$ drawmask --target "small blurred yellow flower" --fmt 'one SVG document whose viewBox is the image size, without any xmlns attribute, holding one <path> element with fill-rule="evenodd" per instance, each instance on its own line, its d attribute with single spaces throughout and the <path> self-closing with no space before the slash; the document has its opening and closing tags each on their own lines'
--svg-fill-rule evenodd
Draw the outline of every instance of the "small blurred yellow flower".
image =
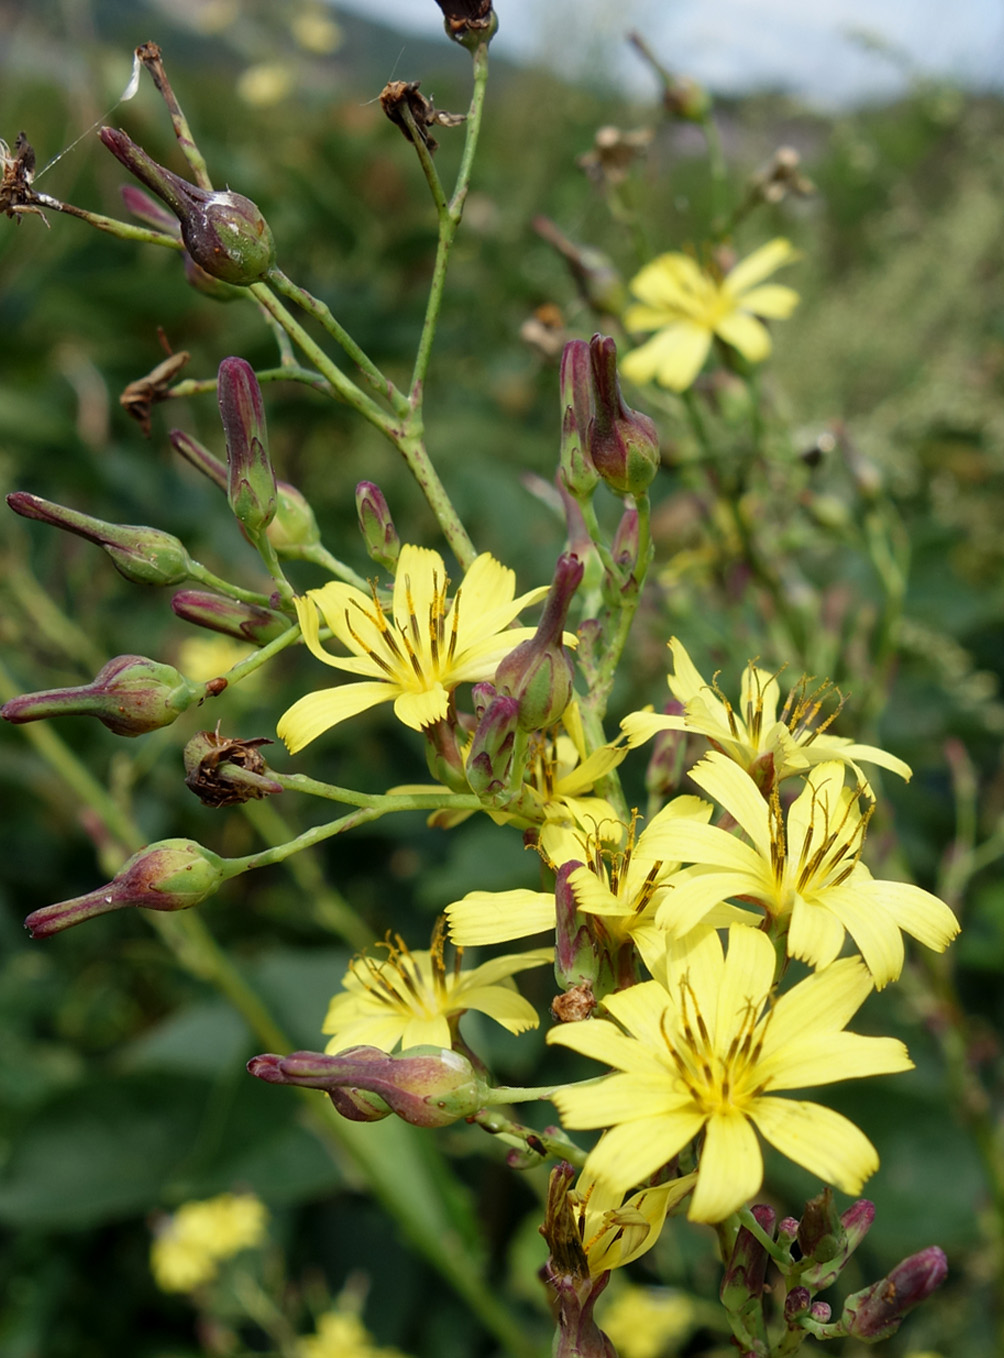
<svg viewBox="0 0 1004 1358">
<path fill-rule="evenodd" d="M 371 1336 L 357 1315 L 351 1311 L 331 1310 L 318 1317 L 315 1335 L 301 1337 L 296 1344 L 296 1358 L 404 1358 L 396 1349 L 375 1346 Z"/>
<path fill-rule="evenodd" d="M 389 619 L 375 593 L 369 597 L 353 586 L 335 581 L 294 600 L 305 645 L 323 663 L 361 677 L 360 681 L 309 694 L 299 700 L 279 719 L 278 732 L 292 754 L 297 752 L 327 729 L 380 703 L 393 701 L 396 718 L 417 731 L 446 717 L 451 694 L 458 685 L 491 679 L 502 657 L 536 633 L 534 627 L 509 628 L 519 611 L 545 597 L 546 585 L 515 598 L 515 574 L 486 553 L 476 557 L 451 602 L 446 601 L 449 582 L 442 556 L 431 550 L 406 544 L 400 552 Z M 320 644 L 321 619 L 350 655 L 335 655 Z"/>
<path fill-rule="evenodd" d="M 189 637 L 179 646 L 177 666 L 186 676 L 196 681 L 203 682 L 226 675 L 227 671 L 249 656 L 256 648 L 221 635 Z M 250 686 L 260 671 L 256 671 L 244 681 L 244 686 Z"/>
<path fill-rule="evenodd" d="M 294 39 L 300 47 L 309 52 L 319 55 L 328 55 L 338 50 L 343 41 L 343 33 L 341 28 L 323 7 L 311 6 L 302 10 L 291 19 L 291 29 Z"/>
<path fill-rule="evenodd" d="M 845 1025 L 872 990 L 872 978 L 858 957 L 843 959 L 798 983 L 779 999 L 773 999 L 776 956 L 770 939 L 757 929 L 732 925 L 726 955 L 718 932 L 692 932 L 682 943 L 668 948 L 658 978 L 606 996 L 604 1003 L 609 1017 L 565 1024 L 550 1030 L 547 1040 L 608 1064 L 617 1072 L 603 1079 L 560 1088 L 552 1095 L 566 1129 L 608 1129 L 587 1157 L 583 1173 L 614 1190 L 626 1191 L 650 1177 L 704 1131 L 698 1174 L 688 1216 L 695 1221 L 721 1222 L 761 1190 L 764 1165 L 756 1131 L 789 1158 L 845 1192 L 855 1193 L 879 1165 L 874 1147 L 850 1120 L 818 1103 L 775 1097 L 777 1091 L 911 1069 L 913 1064 L 900 1040 L 845 1033 Z"/>
<path fill-rule="evenodd" d="M 166 1292 L 188 1292 L 211 1281 L 216 1275 L 220 1262 L 244 1250 L 259 1245 L 265 1237 L 268 1214 L 264 1205 L 254 1194 L 233 1194 L 227 1193 L 211 1199 L 186 1203 L 157 1225 L 151 1249 L 151 1268 L 158 1286 Z"/>
<path fill-rule="evenodd" d="M 629 286 L 639 301 L 625 310 L 624 325 L 629 332 L 657 331 L 649 341 L 624 356 L 620 371 L 635 383 L 644 384 L 654 380 L 673 391 L 684 391 L 701 370 L 716 336 L 739 352 L 749 362 L 760 362 L 771 353 L 771 337 L 759 317 L 781 319 L 789 316 L 799 301 L 798 294 L 788 287 L 761 281 L 797 256 L 787 240 L 778 237 L 757 249 L 721 278 L 682 253 L 664 253 L 641 270 Z"/>
<path fill-rule="evenodd" d="M 618 1291 L 598 1317 L 598 1322 L 613 1344 L 620 1358 L 657 1358 L 676 1351 L 695 1326 L 697 1320 L 695 1304 L 685 1293 L 668 1289 L 644 1288 L 629 1284 Z"/>
<path fill-rule="evenodd" d="M 333 1035 L 325 1050 L 332 1054 L 357 1045 L 371 1045 L 389 1053 L 399 1045 L 404 1049 L 426 1044 L 451 1049 L 458 1020 L 469 1009 L 485 1013 L 514 1035 L 538 1026 L 538 1012 L 517 990 L 511 974 L 553 961 L 553 950 L 545 949 L 495 958 L 467 972 L 460 970 L 460 950 L 452 973 L 446 970 L 442 936 L 437 932 L 430 950 L 409 951 L 400 939 L 386 946 L 389 954 L 383 962 L 364 956 L 355 959 L 343 980 L 343 990 L 332 999 L 321 1031 Z"/>
<path fill-rule="evenodd" d="M 241 74 L 236 83 L 236 92 L 243 102 L 254 107 L 265 108 L 272 107 L 289 96 L 296 84 L 296 70 L 289 62 L 260 62 L 249 67 Z"/>
</svg>

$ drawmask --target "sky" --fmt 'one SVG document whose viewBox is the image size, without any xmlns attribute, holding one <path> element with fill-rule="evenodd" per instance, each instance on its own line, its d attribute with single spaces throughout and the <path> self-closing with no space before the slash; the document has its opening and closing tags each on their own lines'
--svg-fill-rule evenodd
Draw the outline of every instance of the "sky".
<svg viewBox="0 0 1004 1358">
<path fill-rule="evenodd" d="M 621 39 L 630 28 L 641 30 L 665 64 L 725 94 L 766 87 L 786 89 L 823 108 L 896 97 L 913 77 L 920 76 L 980 87 L 1004 88 L 1004 0 L 545 0 L 494 0 L 500 26 L 494 49 L 515 59 L 547 60 L 574 79 L 601 62 L 608 71 L 613 63 L 620 81 L 647 99 L 655 84 Z M 442 31 L 441 13 L 433 0 L 334 0 L 336 8 L 350 9 L 410 31 L 434 34 Z"/>
</svg>

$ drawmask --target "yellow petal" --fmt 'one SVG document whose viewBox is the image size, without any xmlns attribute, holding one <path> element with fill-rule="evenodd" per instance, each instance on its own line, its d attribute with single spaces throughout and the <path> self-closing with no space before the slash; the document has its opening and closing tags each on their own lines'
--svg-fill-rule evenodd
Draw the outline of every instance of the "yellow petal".
<svg viewBox="0 0 1004 1358">
<path fill-rule="evenodd" d="M 449 694 L 441 684 L 435 683 L 428 690 L 420 692 L 401 692 L 391 685 L 384 685 L 388 697 L 394 697 L 394 712 L 399 721 L 410 728 L 418 731 L 439 721 L 446 716 L 449 706 Z"/>
<path fill-rule="evenodd" d="M 737 297 L 759 283 L 781 266 L 795 259 L 798 253 L 786 238 L 776 238 L 761 246 L 737 264 L 725 278 L 723 286 L 732 296 Z"/>
<path fill-rule="evenodd" d="M 723 317 L 715 323 L 715 331 L 723 341 L 735 348 L 747 361 L 753 363 L 762 361 L 770 354 L 772 347 L 770 335 L 765 326 L 753 316 L 744 312 L 737 311 Z"/>
<path fill-rule="evenodd" d="M 394 697 L 394 690 L 391 685 L 379 682 L 361 682 L 347 684 L 306 695 L 295 703 L 283 714 L 277 725 L 277 733 L 286 745 L 290 754 L 295 754 L 318 736 L 336 724 Z"/>
<path fill-rule="evenodd" d="M 622 1124 L 605 1133 L 587 1159 L 583 1172 L 622 1190 L 631 1189 L 649 1177 L 693 1139 L 703 1123 L 703 1116 L 690 1108 L 658 1117 Z"/>
<path fill-rule="evenodd" d="M 897 979 L 901 973 L 904 959 L 903 939 L 898 925 L 892 916 L 876 909 L 869 893 L 846 884 L 830 887 L 819 893 L 819 898 L 836 916 L 853 939 L 873 977 L 877 989 L 881 989 L 890 981 Z"/>
<path fill-rule="evenodd" d="M 932 894 L 908 883 L 872 880 L 860 887 L 861 894 L 888 912 L 900 927 L 926 946 L 938 952 L 943 951 L 960 930 L 958 921 L 948 905 Z"/>
<path fill-rule="evenodd" d="M 697 1183 L 688 1212 L 688 1219 L 705 1222 L 722 1221 L 742 1206 L 759 1191 L 763 1180 L 762 1155 L 755 1133 L 744 1115 L 733 1113 L 712 1116 L 708 1121 L 699 1166 Z"/>
<path fill-rule="evenodd" d="M 458 946 L 474 946 L 509 941 L 555 928 L 555 899 L 553 894 L 517 889 L 505 892 L 474 891 L 446 907 L 451 940 Z"/>
<path fill-rule="evenodd" d="M 879 1160 L 873 1145 L 850 1120 L 825 1107 L 813 1103 L 766 1097 L 756 1100 L 753 1117 L 763 1136 L 782 1153 L 814 1174 L 824 1182 L 852 1194 L 858 1193 L 866 1179 L 878 1168 Z"/>
<path fill-rule="evenodd" d="M 772 319 L 783 319 L 789 317 L 800 301 L 799 294 L 792 288 L 775 284 L 768 284 L 753 289 L 743 294 L 741 300 L 742 309 L 755 315 Z"/>
</svg>

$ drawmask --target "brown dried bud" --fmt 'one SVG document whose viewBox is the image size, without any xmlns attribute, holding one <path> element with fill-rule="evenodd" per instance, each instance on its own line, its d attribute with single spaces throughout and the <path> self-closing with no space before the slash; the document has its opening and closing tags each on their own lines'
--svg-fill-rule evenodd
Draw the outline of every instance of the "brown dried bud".
<svg viewBox="0 0 1004 1358">
<path fill-rule="evenodd" d="M 233 739 L 221 737 L 218 726 L 216 732 L 202 731 L 188 742 L 184 750 L 185 782 L 205 806 L 220 807 L 243 803 L 283 792 L 282 786 L 269 776 L 268 766 L 259 752 L 259 747 L 273 743 L 269 738 Z"/>
</svg>

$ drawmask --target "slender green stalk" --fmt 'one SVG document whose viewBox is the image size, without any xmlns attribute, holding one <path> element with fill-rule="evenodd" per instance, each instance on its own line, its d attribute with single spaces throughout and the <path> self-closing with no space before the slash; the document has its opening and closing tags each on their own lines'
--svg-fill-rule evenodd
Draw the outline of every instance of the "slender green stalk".
<svg viewBox="0 0 1004 1358">
<path fill-rule="evenodd" d="M 98 229 L 121 239 L 153 244 L 183 252 L 185 247 L 180 237 L 150 228 L 133 225 L 67 203 L 42 193 L 33 194 L 32 201 L 50 210 L 77 217 Z"/>
<path fill-rule="evenodd" d="M 360 807 L 371 808 L 385 812 L 441 809 L 475 811 L 482 809 L 480 800 L 475 795 L 465 795 L 433 790 L 425 793 L 395 794 L 368 794 L 322 782 L 300 774 L 283 775 L 272 773 L 285 789 Z"/>
<path fill-rule="evenodd" d="M 469 569 L 476 557 L 477 553 L 427 452 L 421 433 L 390 435 L 435 515 L 441 531 L 463 570 Z M 421 427 L 420 417 L 412 417 L 408 425 Z"/>
<path fill-rule="evenodd" d="M 392 423 L 390 417 L 348 377 L 337 367 L 328 355 L 307 332 L 264 282 L 250 285 L 249 290 L 263 308 L 285 331 L 328 382 L 337 396 L 390 438 Z"/>
<path fill-rule="evenodd" d="M 205 160 L 195 141 L 189 125 L 168 79 L 165 68 L 156 44 L 145 43 L 138 50 L 140 59 L 162 97 L 170 115 L 176 139 L 198 185 L 207 190 L 212 190 L 213 186 L 209 176 Z"/>
<path fill-rule="evenodd" d="M 326 396 L 334 396 L 334 391 L 330 383 L 316 371 L 296 364 L 284 364 L 278 367 L 256 371 L 256 378 L 260 384 L 283 381 L 292 381 L 308 386 Z M 215 393 L 217 389 L 217 380 L 215 376 L 207 379 L 185 379 L 173 385 L 166 394 L 170 398 L 187 398 L 195 395 Z"/>
<path fill-rule="evenodd" d="M 271 596 L 259 591 L 248 590 L 218 576 L 196 561 L 190 561 L 190 578 L 238 601 L 269 607 Z"/>
<path fill-rule="evenodd" d="M 356 587 L 364 593 L 369 594 L 370 588 L 368 581 L 349 566 L 336 557 L 320 543 L 284 549 L 285 558 L 307 561 L 322 567 L 338 578 Z"/>
<path fill-rule="evenodd" d="M 269 273 L 269 283 L 284 297 L 294 302 L 321 324 L 360 369 L 371 388 L 387 400 L 398 415 L 404 416 L 409 408 L 408 400 L 381 371 L 336 319 L 326 304 L 293 282 L 279 268 L 275 267 Z"/>
</svg>

